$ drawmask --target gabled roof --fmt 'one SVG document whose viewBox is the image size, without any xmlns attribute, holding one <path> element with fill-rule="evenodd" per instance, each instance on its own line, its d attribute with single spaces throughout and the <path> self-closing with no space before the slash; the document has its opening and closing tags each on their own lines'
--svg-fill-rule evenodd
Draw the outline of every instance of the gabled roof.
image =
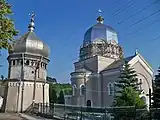
<svg viewBox="0 0 160 120">
<path fill-rule="evenodd" d="M 132 60 L 135 56 L 136 55 L 132 56 L 119 60 L 115 61 L 111 64 L 105 69 L 102 71 L 105 71 L 118 68 L 124 64 L 124 61 L 127 61 L 128 62 Z"/>
<path fill-rule="evenodd" d="M 138 62 L 142 63 L 141 64 L 152 77 L 153 75 L 153 69 L 152 68 L 140 54 L 138 52 L 138 54 L 125 58 L 114 62 L 111 64 L 105 69 L 100 72 L 102 72 L 111 70 L 116 69 L 118 69 L 124 65 L 124 61 L 126 61 L 132 66 L 133 66 Z"/>
</svg>

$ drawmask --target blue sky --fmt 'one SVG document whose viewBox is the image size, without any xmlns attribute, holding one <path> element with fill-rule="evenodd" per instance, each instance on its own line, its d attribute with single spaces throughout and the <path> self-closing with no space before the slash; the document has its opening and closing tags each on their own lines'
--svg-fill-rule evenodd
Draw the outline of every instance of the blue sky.
<svg viewBox="0 0 160 120">
<path fill-rule="evenodd" d="M 9 3 L 13 4 L 13 8 L 14 16 L 12 16 L 15 22 L 16 27 L 20 32 L 20 36 L 27 32 L 27 27 L 30 19 L 29 15 L 33 10 L 36 14 L 35 22 L 36 24 L 36 28 L 35 32 L 44 42 L 48 44 L 51 50 L 49 67 L 48 70 L 48 75 L 56 78 L 60 82 L 70 82 L 70 72 L 74 71 L 73 63 L 78 60 L 79 49 L 82 44 L 85 31 L 94 24 L 96 23 L 96 18 L 98 15 L 98 9 L 100 8 L 105 19 L 105 24 L 111 25 L 119 34 L 119 42 L 123 47 L 126 56 L 133 55 L 137 47 L 139 51 L 149 63 L 150 63 L 154 70 L 156 70 L 160 64 L 160 50 L 159 46 L 160 42 L 160 39 L 153 40 L 157 37 L 160 37 L 160 21 L 148 27 L 147 26 L 157 20 L 160 20 L 160 12 L 158 12 L 153 16 L 148 18 L 137 24 L 135 23 L 151 14 L 160 9 L 160 2 L 158 2 L 142 12 L 134 16 L 127 20 L 127 17 L 147 6 L 149 4 L 157 0 L 131 0 L 134 3 L 129 7 L 124 7 L 130 0 L 9 0 Z M 8 69 L 6 57 L 7 57 L 7 51 L 2 51 L 2 55 L 0 61 L 4 66 L 0 68 L 0 72 L 7 77 Z M 116 15 L 112 15 L 121 7 L 122 12 L 121 12 Z M 120 24 L 117 23 L 124 20 L 124 22 Z M 134 25 L 131 27 L 132 24 L 136 24 Z"/>
</svg>

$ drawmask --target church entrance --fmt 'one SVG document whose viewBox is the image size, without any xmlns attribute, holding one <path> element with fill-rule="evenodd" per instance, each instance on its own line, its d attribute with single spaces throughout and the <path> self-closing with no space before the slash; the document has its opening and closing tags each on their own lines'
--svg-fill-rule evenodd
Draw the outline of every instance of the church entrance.
<svg viewBox="0 0 160 120">
<path fill-rule="evenodd" d="M 87 100 L 87 107 L 91 107 L 91 100 Z"/>
</svg>

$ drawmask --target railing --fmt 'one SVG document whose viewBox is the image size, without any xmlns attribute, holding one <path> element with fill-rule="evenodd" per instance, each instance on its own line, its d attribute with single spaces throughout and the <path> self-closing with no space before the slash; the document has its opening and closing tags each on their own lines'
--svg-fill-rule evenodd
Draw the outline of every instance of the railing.
<svg viewBox="0 0 160 120">
<path fill-rule="evenodd" d="M 43 117 L 54 119 L 65 120 L 159 120 L 157 119 L 153 119 L 155 115 L 160 116 L 160 109 L 152 109 L 150 110 L 152 114 L 149 114 L 149 111 L 146 109 L 135 109 L 135 107 L 134 106 L 122 107 L 110 107 L 102 108 L 94 107 L 89 107 L 83 106 L 85 107 L 79 106 L 55 104 L 45 104 L 39 103 L 38 105 L 37 103 L 33 109 L 34 112 L 32 113 L 39 115 Z"/>
</svg>

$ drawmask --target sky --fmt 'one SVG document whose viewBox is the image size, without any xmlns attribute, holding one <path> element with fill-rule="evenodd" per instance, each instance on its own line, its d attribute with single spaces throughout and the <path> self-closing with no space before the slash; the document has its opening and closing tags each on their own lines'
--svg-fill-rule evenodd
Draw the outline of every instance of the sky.
<svg viewBox="0 0 160 120">
<path fill-rule="evenodd" d="M 12 9 L 14 13 L 12 18 L 15 22 L 16 28 L 20 31 L 19 36 L 24 35 L 28 30 L 28 26 L 30 19 L 29 13 L 34 11 L 36 15 L 35 20 L 36 27 L 35 31 L 38 37 L 50 46 L 50 62 L 48 66 L 48 76 L 54 77 L 58 80 L 56 81 L 65 83 L 70 82 L 70 73 L 74 71 L 73 63 L 78 61 L 79 49 L 83 42 L 85 31 L 90 27 L 96 23 L 96 19 L 98 15 L 98 10 L 101 9 L 102 11 L 102 15 L 106 21 L 104 23 L 113 27 L 117 32 L 119 36 L 119 44 L 123 47 L 124 55 L 129 56 L 134 54 L 137 48 L 140 53 L 152 67 L 156 71 L 160 64 L 160 26 L 160 8 L 160 0 L 8 0 L 9 3 L 13 5 Z M 3 50 L 2 49 L 1 54 L 0 63 L 4 66 L 0 68 L 1 74 L 7 77 L 8 73 L 8 63 L 6 59 L 8 55 L 7 51 Z M 154 2 L 156 3 L 146 9 L 142 10 L 144 8 L 148 6 L 153 3 Z M 133 16 L 131 17 L 128 19 L 129 16 Z"/>
</svg>

